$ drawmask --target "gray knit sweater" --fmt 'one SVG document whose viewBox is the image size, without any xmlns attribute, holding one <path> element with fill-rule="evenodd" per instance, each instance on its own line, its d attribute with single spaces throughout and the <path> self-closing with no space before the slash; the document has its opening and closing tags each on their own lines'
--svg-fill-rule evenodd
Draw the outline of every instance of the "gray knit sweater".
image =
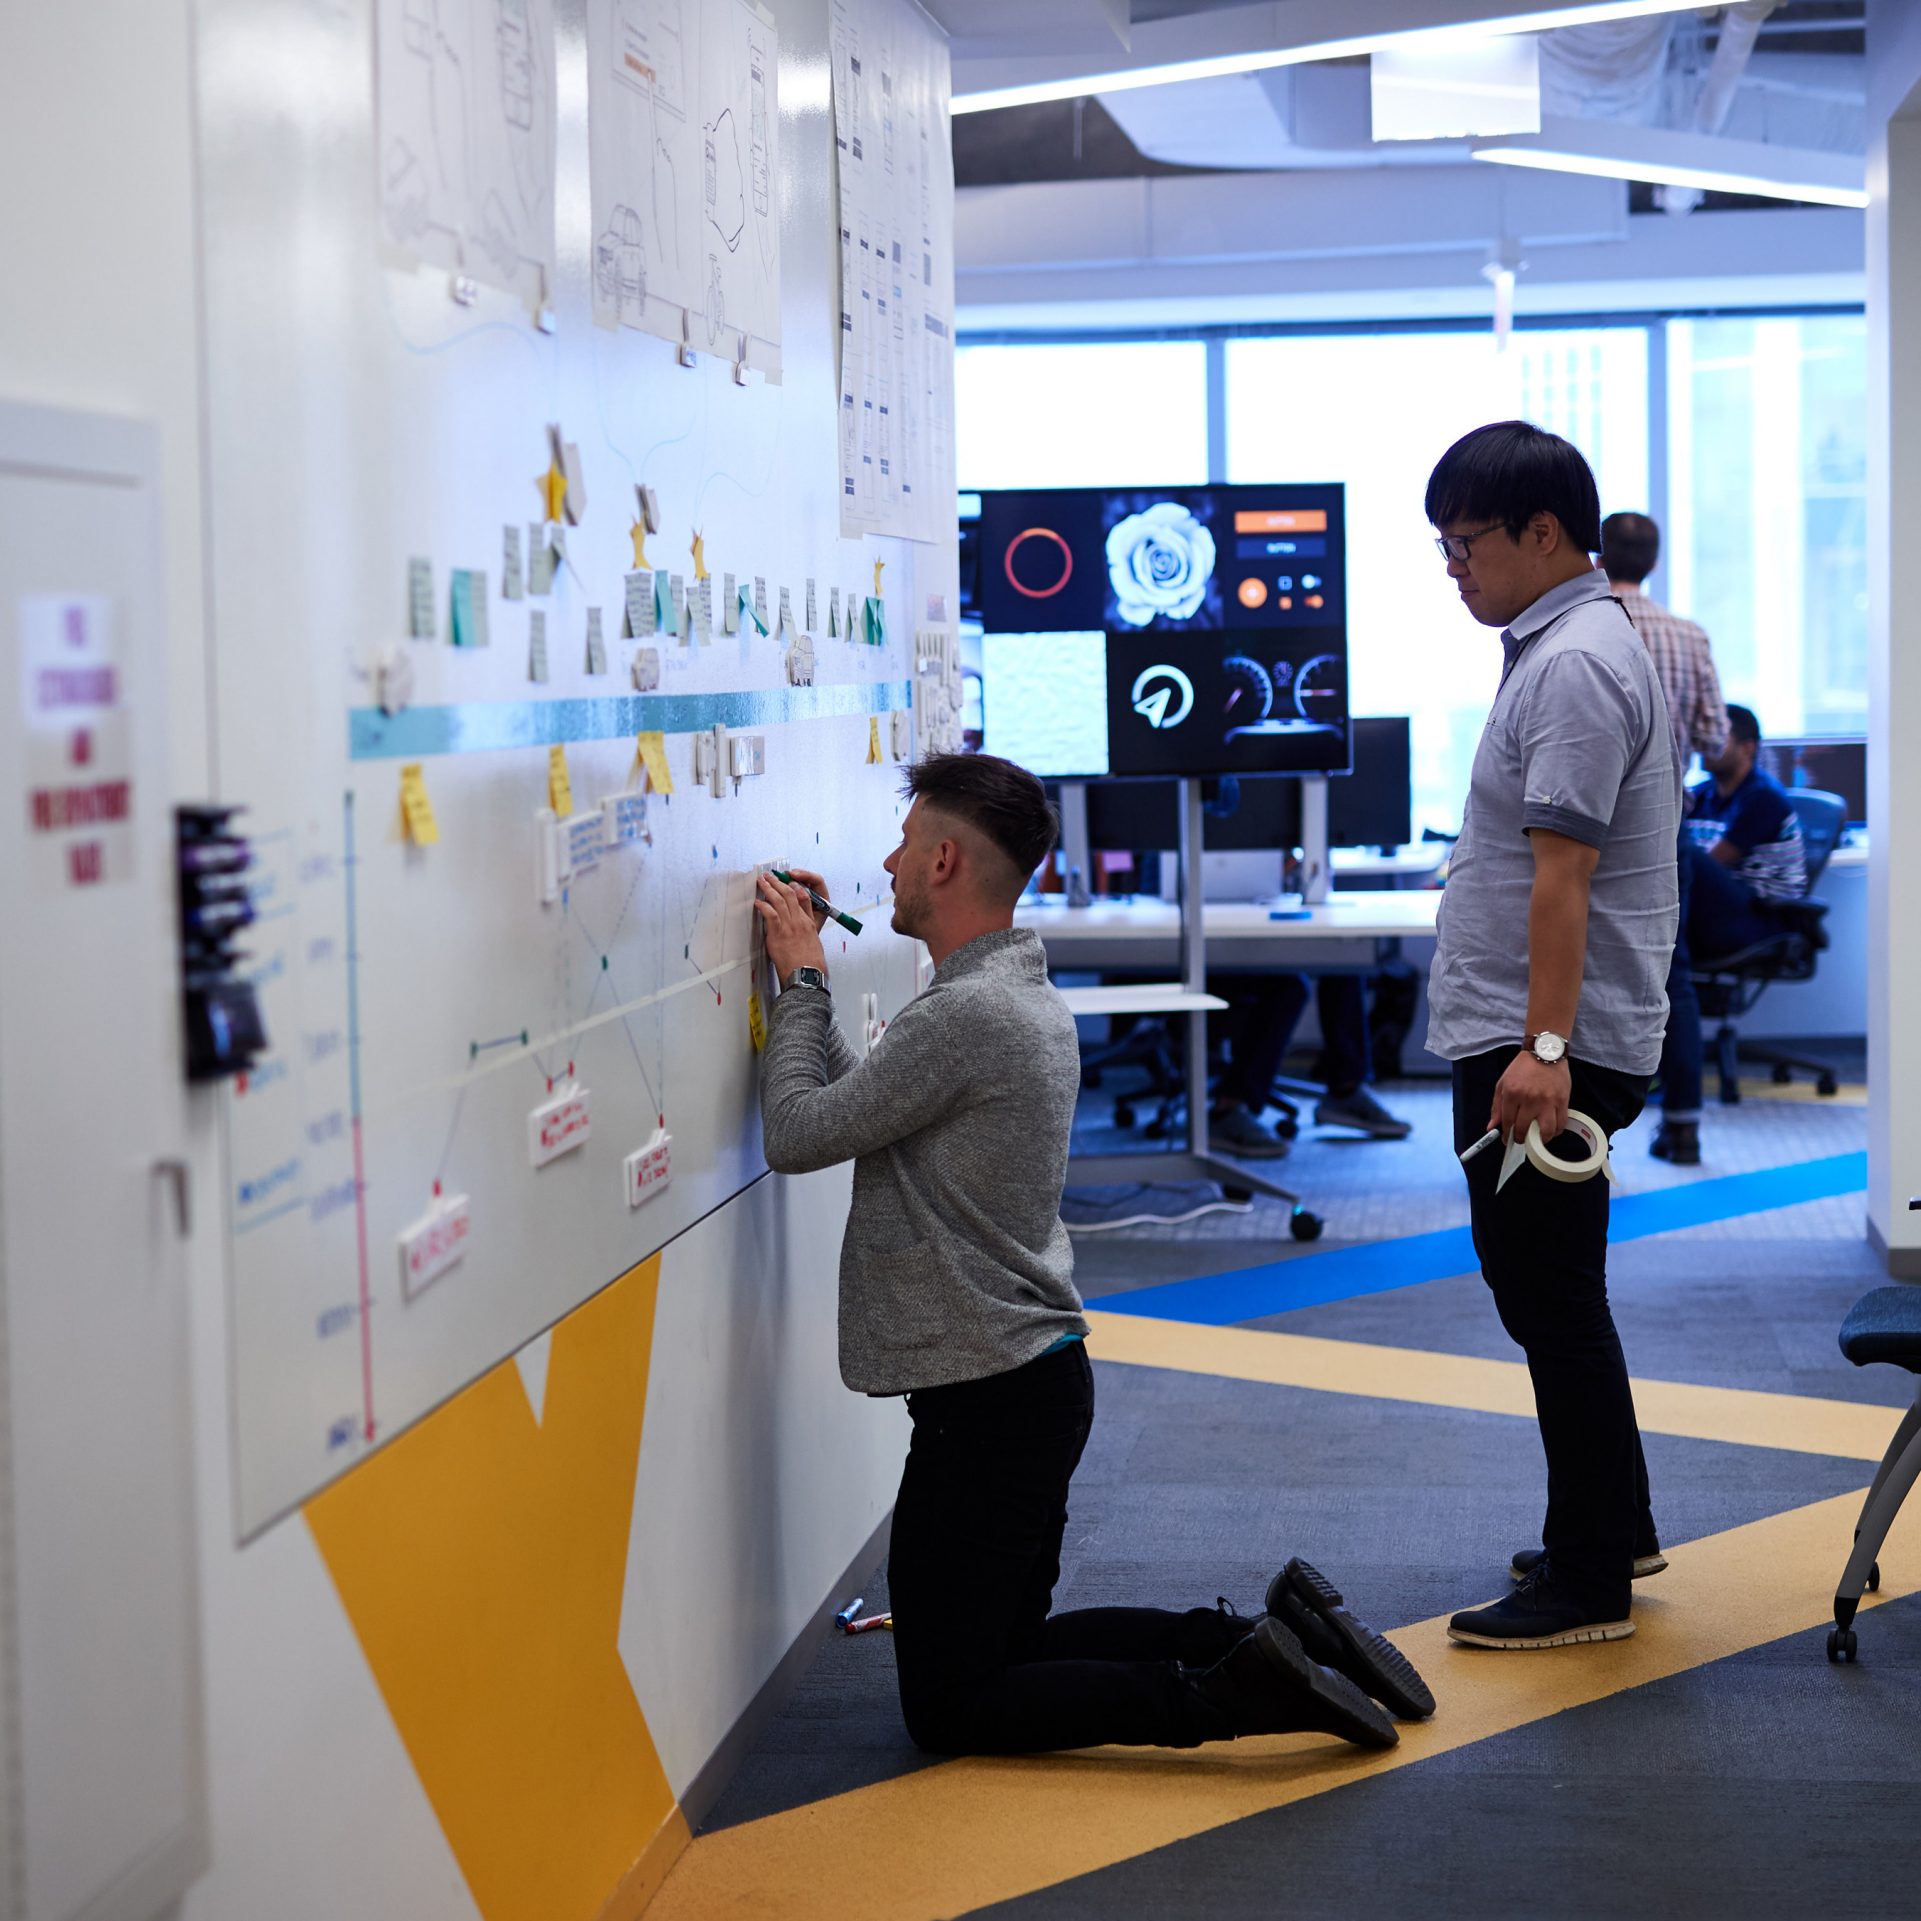
<svg viewBox="0 0 1921 1921">
<path fill-rule="evenodd" d="M 800 1174 L 854 1158 L 854 1187 L 840 1265 L 840 1367 L 848 1388 L 882 1396 L 979 1378 L 1021 1366 L 1063 1337 L 1087 1332 L 1072 1279 L 1073 1251 L 1058 1213 L 1080 1072 L 1074 1020 L 1047 977 L 1043 946 L 1032 931 L 1010 929 L 981 936 L 946 958 L 929 989 L 901 1011 L 866 1061 L 858 1060 L 835 1024 L 830 996 L 804 985 L 778 996 L 763 1062 L 762 1107 L 765 1158 L 776 1171 Z"/>
</svg>

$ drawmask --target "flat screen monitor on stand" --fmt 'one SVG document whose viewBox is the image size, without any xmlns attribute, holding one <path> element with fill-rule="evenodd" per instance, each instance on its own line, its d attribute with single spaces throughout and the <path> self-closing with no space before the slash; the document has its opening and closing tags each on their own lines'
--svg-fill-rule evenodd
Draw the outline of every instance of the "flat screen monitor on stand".
<svg viewBox="0 0 1921 1921">
<path fill-rule="evenodd" d="M 1169 994 L 1204 995 L 1206 967 L 1199 866 L 1203 841 L 1200 778 L 1231 774 L 1302 774 L 1304 832 L 1319 899 L 1326 891 L 1327 776 L 1349 769 L 1344 488 L 1335 484 L 1054 490 L 962 494 L 963 607 L 982 623 L 983 737 L 987 750 L 1067 783 L 1064 811 L 1085 872 L 1085 779 L 1103 776 L 1174 776 L 1178 782 L 1183 979 Z M 1187 1014 L 1188 1152 L 1178 1155 L 1100 1157 L 1070 1170 L 1070 1178 L 1101 1181 L 1205 1179 L 1295 1202 L 1290 1191 L 1208 1151 L 1205 1009 Z"/>
</svg>

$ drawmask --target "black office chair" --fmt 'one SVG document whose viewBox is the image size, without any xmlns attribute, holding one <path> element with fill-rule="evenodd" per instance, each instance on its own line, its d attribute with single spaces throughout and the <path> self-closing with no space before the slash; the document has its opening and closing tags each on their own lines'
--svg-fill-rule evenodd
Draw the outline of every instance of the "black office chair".
<svg viewBox="0 0 1921 1921">
<path fill-rule="evenodd" d="M 1780 931 L 1745 950 L 1698 965 L 1692 972 L 1703 1016 L 1718 1021 L 1713 1043 L 1723 1105 L 1740 1101 L 1739 1064 L 1744 1059 L 1771 1065 L 1774 1082 L 1786 1085 L 1796 1067 L 1814 1076 L 1818 1095 L 1835 1095 L 1838 1082 L 1832 1064 L 1770 1046 L 1741 1042 L 1736 1023 L 1752 1009 L 1769 986 L 1777 982 L 1806 982 L 1814 977 L 1818 954 L 1830 944 L 1824 924 L 1828 906 L 1810 896 L 1839 840 L 1848 810 L 1842 797 L 1814 789 L 1794 789 L 1789 796 L 1801 828 L 1806 864 L 1805 893 L 1794 901 L 1769 903 L 1768 910 Z"/>
<path fill-rule="evenodd" d="M 1827 1638 L 1827 1656 L 1831 1662 L 1854 1661 L 1857 1649 L 1854 1620 L 1862 1594 L 1880 1588 L 1878 1554 L 1910 1488 L 1921 1474 L 1921 1395 L 1905 1413 L 1875 1473 L 1855 1531 L 1854 1542 L 1834 1599 L 1835 1626 Z M 1896 1284 L 1875 1289 L 1859 1300 L 1844 1321 L 1838 1340 L 1843 1354 L 1857 1366 L 1887 1361 L 1921 1377 L 1921 1287 Z M 1921 1208 L 1921 1200 L 1913 1200 L 1909 1208 Z"/>
<path fill-rule="evenodd" d="M 1137 1104 L 1151 1104 L 1156 1110 L 1148 1131 L 1157 1139 L 1166 1131 L 1170 1113 L 1182 1093 L 1184 1079 L 1175 1036 L 1168 1018 L 1158 1015 L 1126 1016 L 1127 1026 L 1103 1044 L 1083 1048 L 1081 1059 L 1081 1085 L 1088 1090 L 1100 1090 L 1106 1071 L 1134 1066 L 1146 1074 L 1146 1086 L 1129 1088 L 1117 1096 L 1112 1116 L 1117 1127 L 1128 1128 L 1135 1126 Z"/>
</svg>

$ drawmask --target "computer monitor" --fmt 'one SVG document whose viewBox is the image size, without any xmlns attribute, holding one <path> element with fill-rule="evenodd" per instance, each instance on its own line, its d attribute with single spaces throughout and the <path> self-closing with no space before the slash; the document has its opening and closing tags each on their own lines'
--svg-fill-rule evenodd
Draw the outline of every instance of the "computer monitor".
<svg viewBox="0 0 1921 1921">
<path fill-rule="evenodd" d="M 1866 743 L 1863 737 L 1774 737 L 1762 741 L 1760 762 L 1785 788 L 1812 788 L 1833 793 L 1845 800 L 1849 825 L 1867 824 Z"/>
<path fill-rule="evenodd" d="M 1302 837 L 1299 781 L 1285 776 L 1251 776 L 1203 784 L 1203 850 L 1217 852 L 1261 852 L 1294 848 Z M 1178 784 L 1172 780 L 1110 779 L 1091 782 L 1086 789 L 1089 847 L 1100 852 L 1162 852 L 1179 850 Z"/>
<path fill-rule="evenodd" d="M 1346 772 L 1349 764 L 1344 498 L 1340 485 L 987 491 L 960 496 L 972 610 L 981 622 L 983 731 L 986 748 L 1050 777 Z"/>
<path fill-rule="evenodd" d="M 1408 716 L 1358 717 L 1351 720 L 1352 772 L 1348 778 L 1329 785 L 1329 845 L 1340 847 L 1398 847 L 1413 839 L 1411 799 L 1411 742 Z"/>
</svg>

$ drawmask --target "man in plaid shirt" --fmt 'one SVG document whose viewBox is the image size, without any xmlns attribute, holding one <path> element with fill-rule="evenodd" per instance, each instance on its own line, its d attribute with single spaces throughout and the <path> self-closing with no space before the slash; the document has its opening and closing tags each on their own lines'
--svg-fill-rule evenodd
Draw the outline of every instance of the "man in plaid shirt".
<svg viewBox="0 0 1921 1921">
<path fill-rule="evenodd" d="M 1727 740 L 1728 720 L 1707 634 L 1698 624 L 1678 617 L 1640 590 L 1660 557 L 1660 532 L 1653 518 L 1637 513 L 1616 513 L 1603 520 L 1600 564 L 1648 651 L 1665 695 L 1683 773 L 1697 751 L 1705 761 L 1722 753 Z M 1691 978 L 1691 958 L 1687 949 L 1688 862 L 1679 864 L 1681 892 L 1679 929 L 1667 986 L 1670 1013 L 1660 1068 L 1662 1123 L 1650 1152 L 1685 1166 L 1698 1164 L 1702 1087 L 1699 1002 Z"/>
</svg>

